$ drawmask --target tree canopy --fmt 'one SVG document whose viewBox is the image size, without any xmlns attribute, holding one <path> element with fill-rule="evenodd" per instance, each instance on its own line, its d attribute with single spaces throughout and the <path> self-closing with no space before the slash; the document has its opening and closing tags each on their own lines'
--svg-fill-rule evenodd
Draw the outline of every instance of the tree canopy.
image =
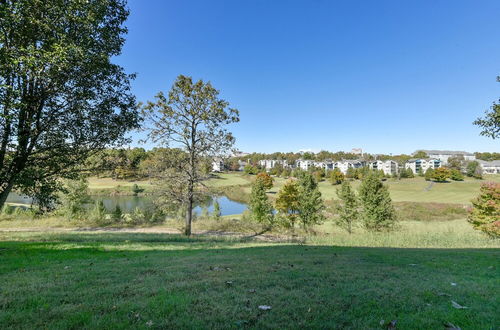
<svg viewBox="0 0 500 330">
<path fill-rule="evenodd" d="M 58 177 L 74 177 L 75 169 L 89 154 L 105 147 L 121 145 L 125 142 L 124 135 L 127 131 L 138 127 L 139 120 L 134 96 L 130 93 L 130 81 L 134 77 L 125 73 L 122 67 L 112 63 L 112 58 L 120 54 L 127 30 L 123 24 L 128 15 L 124 0 L 56 1 L 23 0 L 21 1 L 0 1 L 0 208 L 13 188 L 34 197 L 42 207 L 51 207 L 55 198 L 54 192 L 61 188 Z"/>
</svg>

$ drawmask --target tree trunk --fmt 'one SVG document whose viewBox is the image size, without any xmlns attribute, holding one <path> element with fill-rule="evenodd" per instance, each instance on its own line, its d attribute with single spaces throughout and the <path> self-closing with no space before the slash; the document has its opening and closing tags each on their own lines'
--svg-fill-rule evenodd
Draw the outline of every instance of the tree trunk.
<svg viewBox="0 0 500 330">
<path fill-rule="evenodd" d="M 189 197 L 187 205 L 186 215 L 186 219 L 185 230 L 184 232 L 186 236 L 190 236 L 191 234 L 192 215 L 193 205 L 193 198 L 191 197 Z"/>
<path fill-rule="evenodd" d="M 2 210 L 7 198 L 13 187 L 13 182 L 11 182 L 7 184 L 7 185 L 0 193 L 0 210 Z"/>
</svg>

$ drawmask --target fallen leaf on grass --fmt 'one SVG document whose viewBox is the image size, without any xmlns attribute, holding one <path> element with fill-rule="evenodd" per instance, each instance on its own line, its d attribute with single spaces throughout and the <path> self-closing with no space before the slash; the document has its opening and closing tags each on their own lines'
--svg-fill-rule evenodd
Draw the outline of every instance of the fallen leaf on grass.
<svg viewBox="0 0 500 330">
<path fill-rule="evenodd" d="M 387 328 L 389 330 L 397 329 L 396 328 L 396 326 L 397 320 L 392 320 L 392 321 L 388 323 Z"/>
<path fill-rule="evenodd" d="M 444 296 L 451 297 L 451 295 L 446 293 L 440 292 L 435 293 L 439 296 Z"/>
<path fill-rule="evenodd" d="M 257 291 L 255 289 L 251 289 L 247 291 L 250 293 L 254 293 Z"/>
<path fill-rule="evenodd" d="M 417 266 L 417 264 L 409 264 L 409 266 Z"/>
<path fill-rule="evenodd" d="M 234 283 L 231 281 L 226 281 L 226 285 L 230 286 L 231 285 Z"/>
<path fill-rule="evenodd" d="M 261 310 L 271 310 L 272 307 L 267 305 L 260 305 L 257 307 Z"/>
<path fill-rule="evenodd" d="M 153 324 L 154 324 L 152 320 L 149 321 L 145 324 L 149 327 L 153 326 Z"/>
<path fill-rule="evenodd" d="M 452 286 L 456 286 L 458 284 L 453 282 L 452 282 L 450 283 Z"/>
<path fill-rule="evenodd" d="M 444 323 L 444 325 L 445 329 L 452 330 L 461 330 L 461 328 L 455 325 L 450 322 L 446 322 L 448 323 Z"/>
<path fill-rule="evenodd" d="M 469 307 L 463 306 L 452 300 L 451 302 L 452 306 L 453 307 L 457 309 L 465 309 Z"/>
</svg>

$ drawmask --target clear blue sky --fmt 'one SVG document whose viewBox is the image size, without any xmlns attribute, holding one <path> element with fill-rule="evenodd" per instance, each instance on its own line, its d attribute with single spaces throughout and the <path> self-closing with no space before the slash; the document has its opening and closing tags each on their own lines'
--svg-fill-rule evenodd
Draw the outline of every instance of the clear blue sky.
<svg viewBox="0 0 500 330">
<path fill-rule="evenodd" d="M 500 0 L 403 1 L 399 0 L 289 1 L 252 0 L 200 1 L 128 0 L 131 14 L 127 23 L 129 31 L 123 53 L 117 60 L 129 72 L 135 72 L 139 75 L 132 85 L 139 101 L 150 100 L 159 90 L 168 91 L 177 75 L 183 74 L 210 81 L 232 105 L 240 110 L 240 123 L 231 126 L 240 150 L 251 152 L 295 151 L 303 149 L 338 151 L 359 147 L 369 153 L 410 153 L 419 148 L 476 151 L 500 151 L 500 141 L 479 136 L 479 129 L 471 123 L 500 97 L 500 84 L 494 80 L 500 73 L 500 29 L 499 24 Z"/>
</svg>

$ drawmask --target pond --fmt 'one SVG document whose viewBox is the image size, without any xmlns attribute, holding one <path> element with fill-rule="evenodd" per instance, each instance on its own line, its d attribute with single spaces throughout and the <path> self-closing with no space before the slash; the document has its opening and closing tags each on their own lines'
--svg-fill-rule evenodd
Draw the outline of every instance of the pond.
<svg viewBox="0 0 500 330">
<path fill-rule="evenodd" d="M 145 209 L 151 206 L 152 202 L 152 198 L 149 196 L 92 196 L 91 198 L 95 201 L 102 201 L 107 210 L 111 212 L 114 211 L 117 205 L 121 208 L 122 212 L 127 213 L 131 212 L 137 208 Z M 220 206 L 222 216 L 223 215 L 229 215 L 242 214 L 247 208 L 247 204 L 241 203 L 231 200 L 225 196 L 216 196 L 209 198 L 203 203 L 194 208 L 194 212 L 199 215 L 205 207 L 209 213 L 213 213 L 213 205 L 216 199 Z M 7 202 L 17 204 L 30 205 L 32 201 L 31 198 L 12 193 L 7 197 Z"/>
</svg>

